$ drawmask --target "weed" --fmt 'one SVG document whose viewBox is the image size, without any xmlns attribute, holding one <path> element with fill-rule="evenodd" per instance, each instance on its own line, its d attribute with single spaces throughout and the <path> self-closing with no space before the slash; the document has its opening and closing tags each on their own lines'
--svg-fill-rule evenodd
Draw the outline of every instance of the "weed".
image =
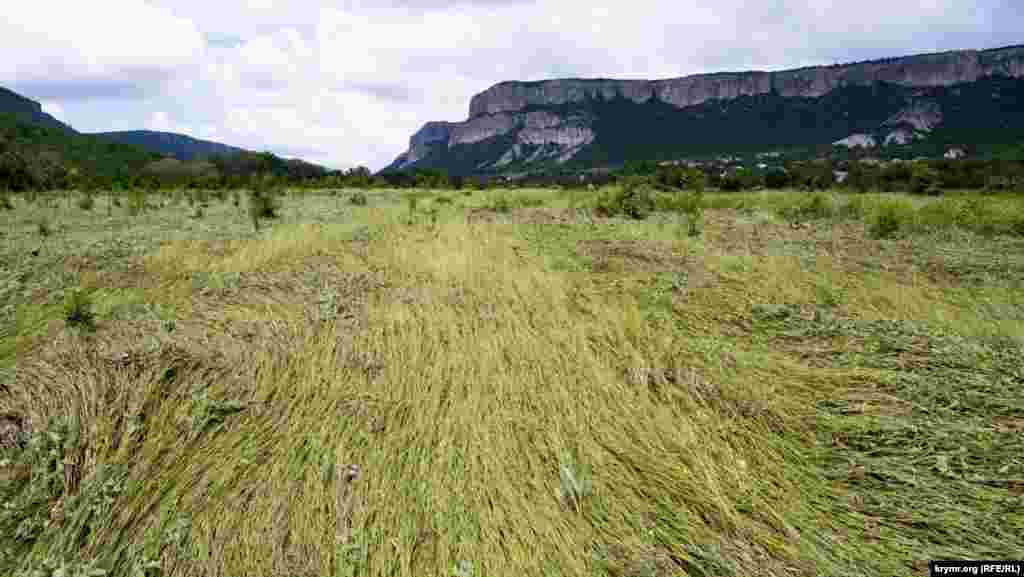
<svg viewBox="0 0 1024 577">
<path fill-rule="evenodd" d="M 881 239 L 887 239 L 897 237 L 905 227 L 912 223 L 914 212 L 913 207 L 909 202 L 901 200 L 883 200 L 877 206 L 868 224 L 868 233 L 872 238 Z"/>
<path fill-rule="evenodd" d="M 53 228 L 48 218 L 44 216 L 37 219 L 36 222 L 36 230 L 38 235 L 45 238 L 51 236 L 53 232 Z"/>
<path fill-rule="evenodd" d="M 337 300 L 337 291 L 333 289 L 321 289 L 319 297 L 319 308 L 318 317 L 321 321 L 326 322 L 334 320 L 337 316 L 338 305 Z"/>
<path fill-rule="evenodd" d="M 507 214 L 512 211 L 512 204 L 507 196 L 502 194 L 495 198 L 491 205 L 491 209 L 498 213 Z"/>
<path fill-rule="evenodd" d="M 834 308 L 840 306 L 845 300 L 845 292 L 841 287 L 837 287 L 829 277 L 823 275 L 816 284 L 816 294 L 818 305 L 827 308 Z"/>
<path fill-rule="evenodd" d="M 560 497 L 563 503 L 578 514 L 582 513 L 583 500 L 590 496 L 593 488 L 589 468 L 581 467 L 576 458 L 569 452 L 564 452 L 560 460 L 559 470 L 560 480 Z"/>
<path fill-rule="evenodd" d="M 280 202 L 271 189 L 258 187 L 250 192 L 249 207 L 249 215 L 255 230 L 259 231 L 260 225 L 260 221 L 264 219 L 274 219 L 279 218 Z"/>
<path fill-rule="evenodd" d="M 209 397 L 208 386 L 204 384 L 198 384 L 193 387 L 191 394 L 192 405 L 191 410 L 192 425 L 191 430 L 194 437 L 200 436 L 206 433 L 216 434 L 223 426 L 228 416 L 244 411 L 245 405 L 239 401 L 231 400 L 214 400 Z"/>
<path fill-rule="evenodd" d="M 14 210 L 14 205 L 11 199 L 10 194 L 5 191 L 0 191 L 0 210 Z"/>
<path fill-rule="evenodd" d="M 92 309 L 92 300 L 90 294 L 82 289 L 71 289 L 66 294 L 63 309 L 64 319 L 67 326 L 84 330 L 89 331 L 95 330 L 95 315 Z"/>
<path fill-rule="evenodd" d="M 129 203 L 128 210 L 130 215 L 136 216 L 144 212 L 147 207 L 147 191 L 141 187 L 136 187 L 131 189 L 129 196 Z"/>
<path fill-rule="evenodd" d="M 358 206 L 366 206 L 368 203 L 368 198 L 365 192 L 360 190 L 355 192 L 351 194 L 349 201 L 351 205 Z"/>
</svg>

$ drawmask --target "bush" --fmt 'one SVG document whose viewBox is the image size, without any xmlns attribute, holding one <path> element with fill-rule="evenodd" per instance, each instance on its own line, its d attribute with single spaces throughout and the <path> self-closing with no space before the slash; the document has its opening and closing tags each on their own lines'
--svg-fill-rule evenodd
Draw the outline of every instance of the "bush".
<svg viewBox="0 0 1024 577">
<path fill-rule="evenodd" d="M 836 214 L 836 203 L 831 195 L 824 193 L 808 193 L 800 196 L 795 203 L 783 206 L 778 209 L 778 214 L 783 218 L 790 221 L 796 221 L 815 220 L 829 218 Z"/>
<path fill-rule="evenodd" d="M 506 195 L 503 194 L 498 197 L 495 200 L 492 204 L 491 208 L 496 212 L 504 214 L 510 213 L 512 209 L 512 205 Z"/>
<path fill-rule="evenodd" d="M 893 200 L 885 200 L 878 204 L 868 224 L 868 233 L 870 237 L 878 239 L 893 238 L 912 223 L 914 216 L 914 210 L 911 204 L 905 201 Z"/>
<path fill-rule="evenodd" d="M 38 235 L 44 237 L 49 237 L 52 233 L 52 228 L 48 220 L 44 217 L 36 221 Z"/>
<path fill-rule="evenodd" d="M 78 205 L 79 208 L 84 211 L 90 211 L 94 208 L 95 202 L 92 194 L 87 192 L 79 198 Z"/>
<path fill-rule="evenodd" d="M 364 191 L 355 191 L 350 197 L 350 204 L 357 206 L 366 206 L 368 203 L 368 198 Z"/>
<path fill-rule="evenodd" d="M 95 316 L 91 308 L 92 304 L 90 296 L 84 290 L 78 289 L 74 289 L 69 291 L 65 297 L 63 311 L 65 321 L 68 327 L 79 328 L 90 331 L 95 330 Z"/>
<path fill-rule="evenodd" d="M 622 215 L 638 220 L 642 220 L 655 210 L 655 199 L 653 190 L 647 180 L 641 177 L 630 177 L 625 180 L 621 186 L 605 191 L 598 200 L 595 211 L 598 215 L 608 217 Z"/>
<path fill-rule="evenodd" d="M 943 194 L 940 184 L 940 176 L 937 170 L 924 164 L 915 163 L 911 169 L 909 188 L 911 193 L 918 194 L 925 194 L 931 196 L 938 196 Z"/>
<path fill-rule="evenodd" d="M 9 194 L 5 192 L 0 192 L 0 210 L 13 210 L 14 207 Z"/>
<path fill-rule="evenodd" d="M 784 170 L 776 169 L 772 169 L 766 173 L 764 179 L 766 188 L 773 189 L 783 189 L 790 185 L 791 181 L 790 176 Z"/>
<path fill-rule="evenodd" d="M 280 208 L 280 204 L 274 193 L 269 190 L 262 190 L 258 189 L 253 191 L 250 196 L 249 209 L 249 214 L 256 230 L 259 231 L 259 221 L 262 219 L 275 219 L 279 217 L 278 212 Z"/>
</svg>

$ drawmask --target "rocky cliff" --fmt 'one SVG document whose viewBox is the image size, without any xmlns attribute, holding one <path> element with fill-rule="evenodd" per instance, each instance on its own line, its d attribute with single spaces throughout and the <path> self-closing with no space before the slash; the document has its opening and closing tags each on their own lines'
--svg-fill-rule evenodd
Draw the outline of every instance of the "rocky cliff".
<svg viewBox="0 0 1024 577">
<path fill-rule="evenodd" d="M 823 99 L 839 91 L 861 98 L 876 97 L 857 89 L 884 86 L 900 90 L 886 92 L 895 103 L 884 102 L 887 117 L 904 108 L 903 116 L 879 119 L 879 124 L 887 120 L 892 128 L 922 129 L 921 123 L 934 124 L 941 115 L 927 101 L 913 100 L 911 91 L 943 89 L 994 77 L 1024 79 L 1024 45 L 982 51 L 968 50 L 910 56 L 841 65 L 821 66 L 774 72 L 759 71 L 705 74 L 662 80 L 565 79 L 531 82 L 502 82 L 472 97 L 467 121 L 452 123 L 428 123 L 410 139 L 410 147 L 389 168 L 400 169 L 413 167 L 426 158 L 434 165 L 444 165 L 449 151 L 487 143 L 493 145 L 486 155 L 468 154 L 479 161 L 473 169 L 493 169 L 515 162 L 564 161 L 599 140 L 601 120 L 595 110 L 633 104 L 635 110 L 658 110 L 658 114 L 669 115 L 676 110 L 700 117 L 721 114 L 729 102 L 742 98 L 783 108 L 802 99 Z"/>
<path fill-rule="evenodd" d="M 470 103 L 469 118 L 504 112 L 512 112 L 535 106 L 554 106 L 594 99 L 607 100 L 623 98 L 640 104 L 654 98 L 679 108 L 697 105 L 712 99 L 732 99 L 745 95 L 765 94 L 774 92 L 783 97 L 818 97 L 843 86 L 862 86 L 883 82 L 910 87 L 926 87 L 945 86 L 975 81 L 985 76 L 1000 75 L 1015 77 L 1024 77 L 1024 45 L 985 51 L 970 50 L 911 56 L 843 65 L 811 67 L 777 72 L 751 72 L 704 74 L 664 80 L 601 80 L 571 79 L 534 82 L 503 82 L 473 97 Z"/>
</svg>

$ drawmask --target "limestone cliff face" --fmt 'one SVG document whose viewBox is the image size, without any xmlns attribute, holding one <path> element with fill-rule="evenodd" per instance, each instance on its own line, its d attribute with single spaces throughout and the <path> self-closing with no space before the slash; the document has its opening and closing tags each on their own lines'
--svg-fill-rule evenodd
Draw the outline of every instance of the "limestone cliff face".
<svg viewBox="0 0 1024 577">
<path fill-rule="evenodd" d="M 712 99 L 730 99 L 745 95 L 765 94 L 774 91 L 783 97 L 818 97 L 843 86 L 868 85 L 883 82 L 913 87 L 949 86 L 955 84 L 975 81 L 984 76 L 999 75 L 1024 78 L 1024 46 L 984 51 L 971 50 L 922 55 L 843 65 L 813 67 L 777 72 L 751 72 L 704 74 L 664 80 L 603 80 L 569 79 L 526 83 L 518 82 L 502 82 L 473 97 L 470 103 L 470 118 L 505 112 L 514 112 L 528 107 L 555 106 L 592 99 L 608 100 L 623 98 L 636 102 L 645 102 L 654 97 L 680 108 L 697 105 Z"/>
<path fill-rule="evenodd" d="M 564 79 L 533 82 L 501 82 L 471 98 L 468 119 L 462 122 L 429 122 L 411 137 L 408 151 L 399 156 L 390 168 L 407 168 L 430 155 L 438 159 L 457 147 L 460 162 L 472 155 L 475 169 L 497 168 L 517 161 L 530 162 L 548 160 L 564 162 L 596 139 L 594 120 L 578 110 L 565 117 L 554 111 L 559 106 L 595 101 L 623 100 L 639 104 L 654 100 L 680 109 L 747 96 L 772 94 L 778 97 L 816 99 L 845 87 L 877 85 L 883 83 L 915 91 L 937 90 L 990 77 L 1024 78 L 1024 45 L 983 51 L 969 50 L 911 56 L 841 65 L 812 67 L 774 72 L 761 71 L 705 74 L 662 80 Z M 878 133 L 877 142 L 908 141 L 914 133 L 925 132 L 942 122 L 942 115 L 932 103 L 907 101 L 907 107 L 885 122 L 885 134 Z"/>
</svg>

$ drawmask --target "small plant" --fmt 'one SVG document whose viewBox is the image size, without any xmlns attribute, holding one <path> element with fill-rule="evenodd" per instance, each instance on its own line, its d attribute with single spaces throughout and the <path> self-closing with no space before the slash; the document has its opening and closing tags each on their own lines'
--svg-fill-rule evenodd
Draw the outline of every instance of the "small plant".
<svg viewBox="0 0 1024 577">
<path fill-rule="evenodd" d="M 328 322 L 336 319 L 337 315 L 337 292 L 333 289 L 321 289 L 318 300 L 319 310 L 318 318 L 323 322 Z"/>
<path fill-rule="evenodd" d="M 36 223 L 37 232 L 40 236 L 44 237 L 48 237 L 52 234 L 53 230 L 50 223 L 48 219 L 44 217 L 38 219 Z"/>
<path fill-rule="evenodd" d="M 275 219 L 279 217 L 280 203 L 271 190 L 260 187 L 252 191 L 250 196 L 249 209 L 249 214 L 254 226 L 255 230 L 259 231 L 259 223 L 261 219 Z"/>
<path fill-rule="evenodd" d="M 203 204 L 198 204 L 195 208 L 192 215 L 193 218 L 198 220 L 203 218 L 205 213 Z"/>
<path fill-rule="evenodd" d="M 90 295 L 82 289 L 72 289 L 65 297 L 63 310 L 65 322 L 69 327 L 81 329 L 92 332 L 95 328 L 95 315 L 92 309 L 92 301 Z"/>
<path fill-rule="evenodd" d="M 216 433 L 221 429 L 228 416 L 240 412 L 246 408 L 244 404 L 236 400 L 215 400 L 209 398 L 207 385 L 195 385 L 191 392 L 192 405 L 191 409 L 192 425 L 192 434 L 195 438 L 207 432 Z"/>
<path fill-rule="evenodd" d="M 413 194 L 406 197 L 407 207 L 408 208 L 407 223 L 411 225 L 415 222 L 419 198 L 417 195 Z"/>
<path fill-rule="evenodd" d="M 580 466 L 570 453 L 564 453 L 561 459 L 560 466 L 560 497 L 565 504 L 578 514 L 582 512 L 582 503 L 592 492 L 592 484 L 589 470 Z"/>
<path fill-rule="evenodd" d="M 350 204 L 357 206 L 366 206 L 368 203 L 368 198 L 364 191 L 355 191 L 350 197 Z"/>
<path fill-rule="evenodd" d="M 494 201 L 492 205 L 492 209 L 496 212 L 504 214 L 510 213 L 512 210 L 512 205 L 507 196 L 501 195 Z"/>
<path fill-rule="evenodd" d="M 145 211 L 147 204 L 147 194 L 146 190 L 140 187 L 137 187 L 132 189 L 129 195 L 129 203 L 128 210 L 130 215 L 136 216 Z"/>
<path fill-rule="evenodd" d="M 13 210 L 14 206 L 12 202 L 9 194 L 5 191 L 0 191 L 0 210 Z"/>
<path fill-rule="evenodd" d="M 78 202 L 78 206 L 81 210 L 86 211 L 90 211 L 94 208 L 95 204 L 94 198 L 92 193 L 87 191 L 88 192 L 83 193 Z"/>
<path fill-rule="evenodd" d="M 830 278 L 822 277 L 816 285 L 816 293 L 818 305 L 827 308 L 834 308 L 840 306 L 845 299 L 845 294 L 842 288 L 835 285 Z"/>
</svg>

